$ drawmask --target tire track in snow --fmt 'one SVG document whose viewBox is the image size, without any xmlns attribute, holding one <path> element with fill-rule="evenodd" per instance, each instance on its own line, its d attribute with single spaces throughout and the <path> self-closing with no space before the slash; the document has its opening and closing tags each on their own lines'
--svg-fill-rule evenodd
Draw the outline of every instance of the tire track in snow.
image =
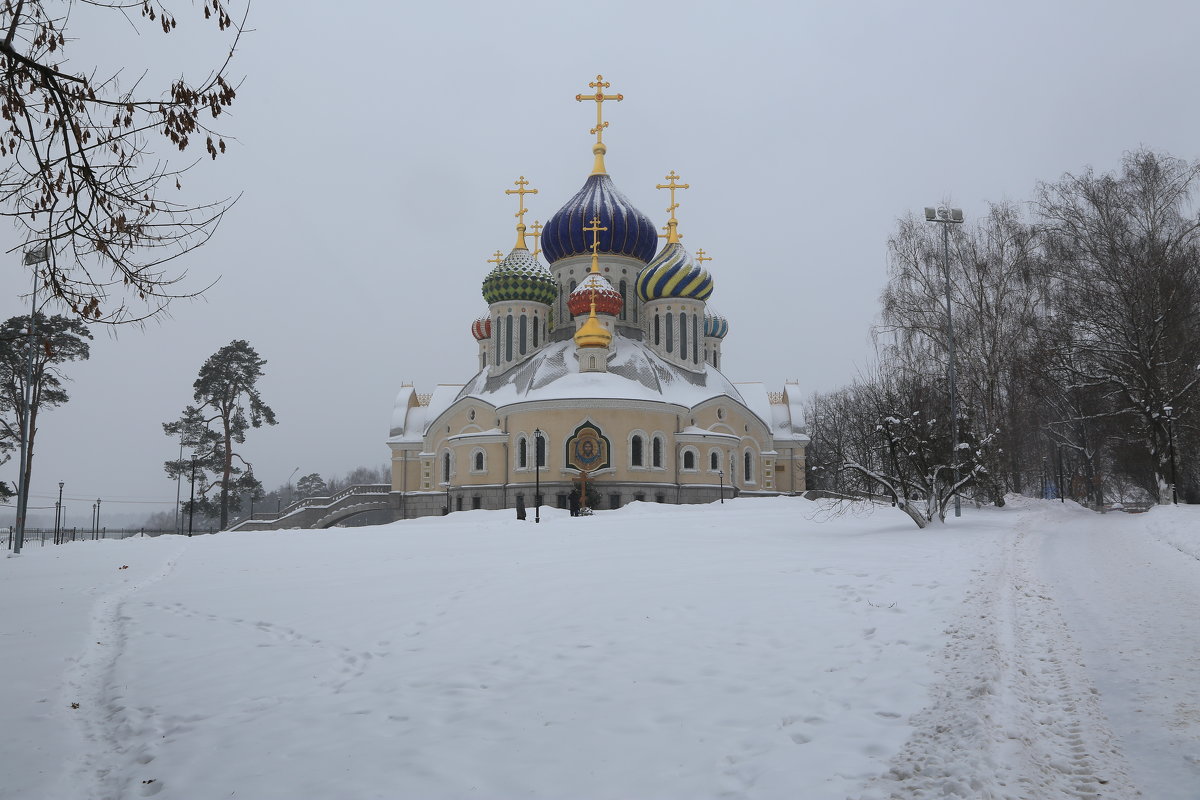
<svg viewBox="0 0 1200 800">
<path fill-rule="evenodd" d="M 859 800 L 958 798 L 977 800 L 1044 800 L 1048 798 L 1079 798 L 1083 800 L 1127 800 L 1141 796 L 1128 777 L 1128 768 L 1060 612 L 1048 589 L 1033 579 L 1032 561 L 1040 534 L 1031 530 L 1030 514 L 1025 513 L 997 568 L 979 575 L 964 600 L 964 614 L 947 632 L 950 638 L 943 651 L 942 680 L 931 689 L 932 703 L 911 719 L 916 730 L 892 762 L 890 770 L 870 783 Z"/>
<path fill-rule="evenodd" d="M 73 715 L 83 743 L 75 765 L 64 770 L 64 781 L 68 787 L 58 796 L 87 798 L 91 800 L 120 800 L 128 795 L 128 767 L 135 763 L 146 765 L 155 759 L 153 751 L 143 745 L 131 753 L 132 743 L 139 740 L 144 727 L 136 712 L 123 705 L 123 688 L 116 685 L 115 672 L 128 640 L 127 624 L 131 618 L 124 613 L 127 602 L 138 592 L 167 578 L 188 546 L 185 542 L 145 579 L 132 580 L 97 598 L 93 605 L 89 638 L 83 653 L 64 674 L 62 701 L 66 705 L 78 703 L 77 713 Z M 152 796 L 163 789 L 163 782 L 151 781 L 139 785 L 141 796 Z"/>
</svg>

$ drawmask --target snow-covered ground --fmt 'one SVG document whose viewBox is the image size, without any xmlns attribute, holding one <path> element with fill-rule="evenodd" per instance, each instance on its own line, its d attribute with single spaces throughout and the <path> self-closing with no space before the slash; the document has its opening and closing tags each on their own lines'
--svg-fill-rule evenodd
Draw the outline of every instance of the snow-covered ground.
<svg viewBox="0 0 1200 800">
<path fill-rule="evenodd" d="M 966 509 L 962 519 L 921 532 L 893 508 L 837 513 L 828 505 L 780 497 L 688 508 L 642 504 L 578 519 L 547 509 L 540 525 L 483 510 L 371 528 L 92 542 L 39 548 L 0 562 L 0 797 L 26 800 L 384 798 L 833 798 L 1099 798 L 1196 799 L 1200 789 L 1200 508 L 1154 509 L 1150 514 L 1099 516 L 1070 505 L 1016 499 L 1004 509 Z"/>
</svg>

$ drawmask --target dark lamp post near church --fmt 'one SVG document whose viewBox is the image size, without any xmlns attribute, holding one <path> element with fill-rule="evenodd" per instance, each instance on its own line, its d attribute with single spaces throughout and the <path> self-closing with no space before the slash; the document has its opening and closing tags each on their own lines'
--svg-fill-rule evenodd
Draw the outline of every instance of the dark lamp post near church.
<svg viewBox="0 0 1200 800">
<path fill-rule="evenodd" d="M 1173 406 L 1164 406 L 1163 410 L 1167 420 L 1168 433 L 1169 439 L 1169 454 L 1171 469 L 1171 498 L 1173 504 L 1177 504 L 1176 471 L 1176 458 L 1173 437 L 1173 419 L 1172 414 L 1173 410 Z"/>
<path fill-rule="evenodd" d="M 540 482 L 540 470 L 543 450 L 542 437 L 543 435 L 539 428 L 535 428 L 534 434 L 535 490 L 535 523 L 540 523 L 540 507 L 541 503 Z"/>
<path fill-rule="evenodd" d="M 948 246 L 949 232 L 948 224 L 960 224 L 964 222 L 962 209 L 940 206 L 936 208 L 924 207 L 926 221 L 943 224 L 943 265 L 945 282 L 948 350 L 948 376 L 952 442 L 951 463 L 953 474 L 953 485 L 957 486 L 959 479 L 958 459 L 959 455 L 957 398 L 956 393 L 955 353 L 951 304 L 951 289 Z M 956 488 L 954 494 L 955 517 L 961 517 L 961 507 L 959 494 Z"/>
</svg>

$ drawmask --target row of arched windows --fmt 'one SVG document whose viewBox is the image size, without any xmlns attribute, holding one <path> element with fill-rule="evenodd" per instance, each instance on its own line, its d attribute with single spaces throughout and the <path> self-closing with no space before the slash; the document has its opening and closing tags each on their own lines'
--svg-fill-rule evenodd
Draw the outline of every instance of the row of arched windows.
<svg viewBox="0 0 1200 800">
<path fill-rule="evenodd" d="M 638 467 L 663 468 L 664 441 L 662 436 L 647 437 L 641 434 L 634 434 L 630 440 L 630 466 Z M 536 458 L 538 467 L 546 468 L 546 437 L 527 437 L 523 435 L 517 441 L 516 458 L 518 469 L 530 469 L 531 460 L 530 438 L 536 438 Z M 743 453 L 743 480 L 748 483 L 755 483 L 754 452 L 748 448 Z M 471 471 L 475 473 L 486 472 L 486 452 L 481 448 L 477 448 L 471 452 Z M 685 447 L 681 454 L 683 470 L 692 471 L 697 469 L 698 454 L 695 448 Z M 451 452 L 447 450 L 442 453 L 442 483 L 450 483 L 453 462 Z M 720 469 L 720 450 L 712 449 L 709 453 L 709 470 L 714 472 Z M 735 474 L 736 456 L 731 455 L 729 479 L 733 484 Z M 646 463 L 647 438 L 649 441 L 649 464 Z"/>
<path fill-rule="evenodd" d="M 673 354 L 685 361 L 690 360 L 695 364 L 699 364 L 701 350 L 699 314 L 681 311 L 676 315 L 669 312 L 655 314 L 653 324 L 653 341 L 655 346 L 662 347 L 665 339 L 665 351 L 669 354 Z M 677 353 L 675 346 L 676 338 L 679 345 Z M 691 346 L 689 351 L 689 338 Z"/>
<path fill-rule="evenodd" d="M 510 313 L 504 316 L 497 315 L 494 320 L 493 335 L 497 364 L 510 362 L 525 355 L 540 346 L 540 341 L 546 337 L 545 322 L 536 311 L 531 316 L 526 314 L 514 315 Z"/>
</svg>

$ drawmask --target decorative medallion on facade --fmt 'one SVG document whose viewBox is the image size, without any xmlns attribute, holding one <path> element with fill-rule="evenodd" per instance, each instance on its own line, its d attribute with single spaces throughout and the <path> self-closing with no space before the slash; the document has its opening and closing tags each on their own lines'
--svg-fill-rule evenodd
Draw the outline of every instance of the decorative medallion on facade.
<svg viewBox="0 0 1200 800">
<path fill-rule="evenodd" d="M 597 426 L 589 422 L 580 425 L 566 442 L 566 461 L 568 467 L 581 471 L 591 472 L 610 467 L 610 443 Z"/>
</svg>

